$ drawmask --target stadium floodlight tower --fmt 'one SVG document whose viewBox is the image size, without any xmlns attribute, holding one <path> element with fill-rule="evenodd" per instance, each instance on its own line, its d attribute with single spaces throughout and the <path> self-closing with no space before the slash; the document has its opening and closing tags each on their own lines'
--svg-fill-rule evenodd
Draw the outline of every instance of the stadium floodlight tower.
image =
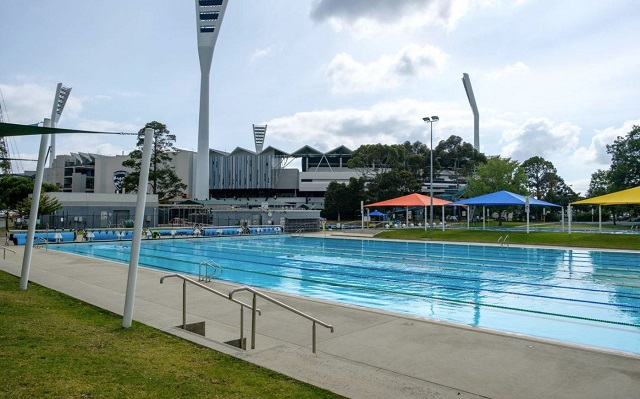
<svg viewBox="0 0 640 399">
<path fill-rule="evenodd" d="M 478 109 L 474 95 L 469 76 L 467 73 L 463 73 L 462 81 L 471 107 L 473 112 L 474 118 L 474 148 L 478 151 L 480 151 L 479 144 L 479 114 Z"/>
<path fill-rule="evenodd" d="M 196 162 L 194 197 L 203 200 L 207 200 L 209 196 L 209 78 L 215 44 L 220 30 L 224 14 L 229 0 L 195 0 L 196 10 L 196 19 L 198 50 L 201 73 L 200 102 L 199 118 L 198 149 Z"/>
<path fill-rule="evenodd" d="M 267 125 L 257 125 L 253 124 L 253 129 L 255 148 L 257 154 L 261 153 L 263 149 L 263 145 L 265 140 L 267 128 Z"/>
<path fill-rule="evenodd" d="M 51 117 L 51 127 L 56 128 L 60 117 L 65 106 L 68 98 L 72 89 L 71 87 L 66 87 L 61 84 L 63 83 L 58 83 L 54 100 Z M 51 151 L 49 161 L 49 167 L 52 168 L 56 152 L 55 145 L 55 134 L 52 134 L 50 140 L 50 145 Z"/>
</svg>

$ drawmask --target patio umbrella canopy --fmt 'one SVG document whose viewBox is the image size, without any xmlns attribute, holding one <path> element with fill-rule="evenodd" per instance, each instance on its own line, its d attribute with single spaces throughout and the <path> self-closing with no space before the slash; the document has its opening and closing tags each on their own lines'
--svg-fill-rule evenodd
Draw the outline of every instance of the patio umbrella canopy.
<svg viewBox="0 0 640 399">
<path fill-rule="evenodd" d="M 369 213 L 369 216 L 385 216 L 385 214 L 376 210 L 373 210 L 375 211 Z"/>
</svg>

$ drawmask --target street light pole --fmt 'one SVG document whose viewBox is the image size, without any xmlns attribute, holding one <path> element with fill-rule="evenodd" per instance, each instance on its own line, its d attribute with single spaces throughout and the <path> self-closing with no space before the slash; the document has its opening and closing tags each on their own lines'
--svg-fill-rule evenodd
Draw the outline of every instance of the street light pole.
<svg viewBox="0 0 640 399">
<path fill-rule="evenodd" d="M 439 116 L 432 116 L 430 117 L 424 117 L 423 121 L 430 124 L 430 219 L 429 221 L 430 227 L 433 227 L 434 220 L 433 201 L 433 122 L 439 121 Z"/>
</svg>

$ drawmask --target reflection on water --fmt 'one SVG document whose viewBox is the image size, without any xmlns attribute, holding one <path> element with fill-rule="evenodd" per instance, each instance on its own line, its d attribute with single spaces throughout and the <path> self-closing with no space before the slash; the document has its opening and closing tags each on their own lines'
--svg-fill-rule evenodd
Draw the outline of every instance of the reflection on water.
<svg viewBox="0 0 640 399">
<path fill-rule="evenodd" d="M 214 259 L 225 271 L 220 278 L 238 283 L 422 317 L 595 346 L 640 353 L 640 257 L 637 253 L 509 247 L 370 240 L 351 240 L 292 237 L 271 237 L 267 238 L 215 238 L 211 239 L 144 241 L 139 264 L 196 275 L 199 262 Z M 60 250 L 128 263 L 130 248 L 126 243 L 110 244 L 69 244 L 56 247 Z"/>
</svg>

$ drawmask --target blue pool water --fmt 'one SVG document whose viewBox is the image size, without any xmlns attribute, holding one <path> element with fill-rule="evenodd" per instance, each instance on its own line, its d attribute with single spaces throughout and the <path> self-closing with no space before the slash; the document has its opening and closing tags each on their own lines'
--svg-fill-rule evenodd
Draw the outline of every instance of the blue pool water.
<svg viewBox="0 0 640 399">
<path fill-rule="evenodd" d="M 595 251 L 581 249 L 551 249 L 369 240 L 330 239 L 280 236 L 263 238 L 216 238 L 143 241 L 139 265 L 197 275 L 200 262 L 213 259 L 224 268 L 219 279 L 295 294 L 461 324 L 640 354 L 640 253 Z M 50 249 L 128 263 L 131 242 L 50 245 Z"/>
</svg>

